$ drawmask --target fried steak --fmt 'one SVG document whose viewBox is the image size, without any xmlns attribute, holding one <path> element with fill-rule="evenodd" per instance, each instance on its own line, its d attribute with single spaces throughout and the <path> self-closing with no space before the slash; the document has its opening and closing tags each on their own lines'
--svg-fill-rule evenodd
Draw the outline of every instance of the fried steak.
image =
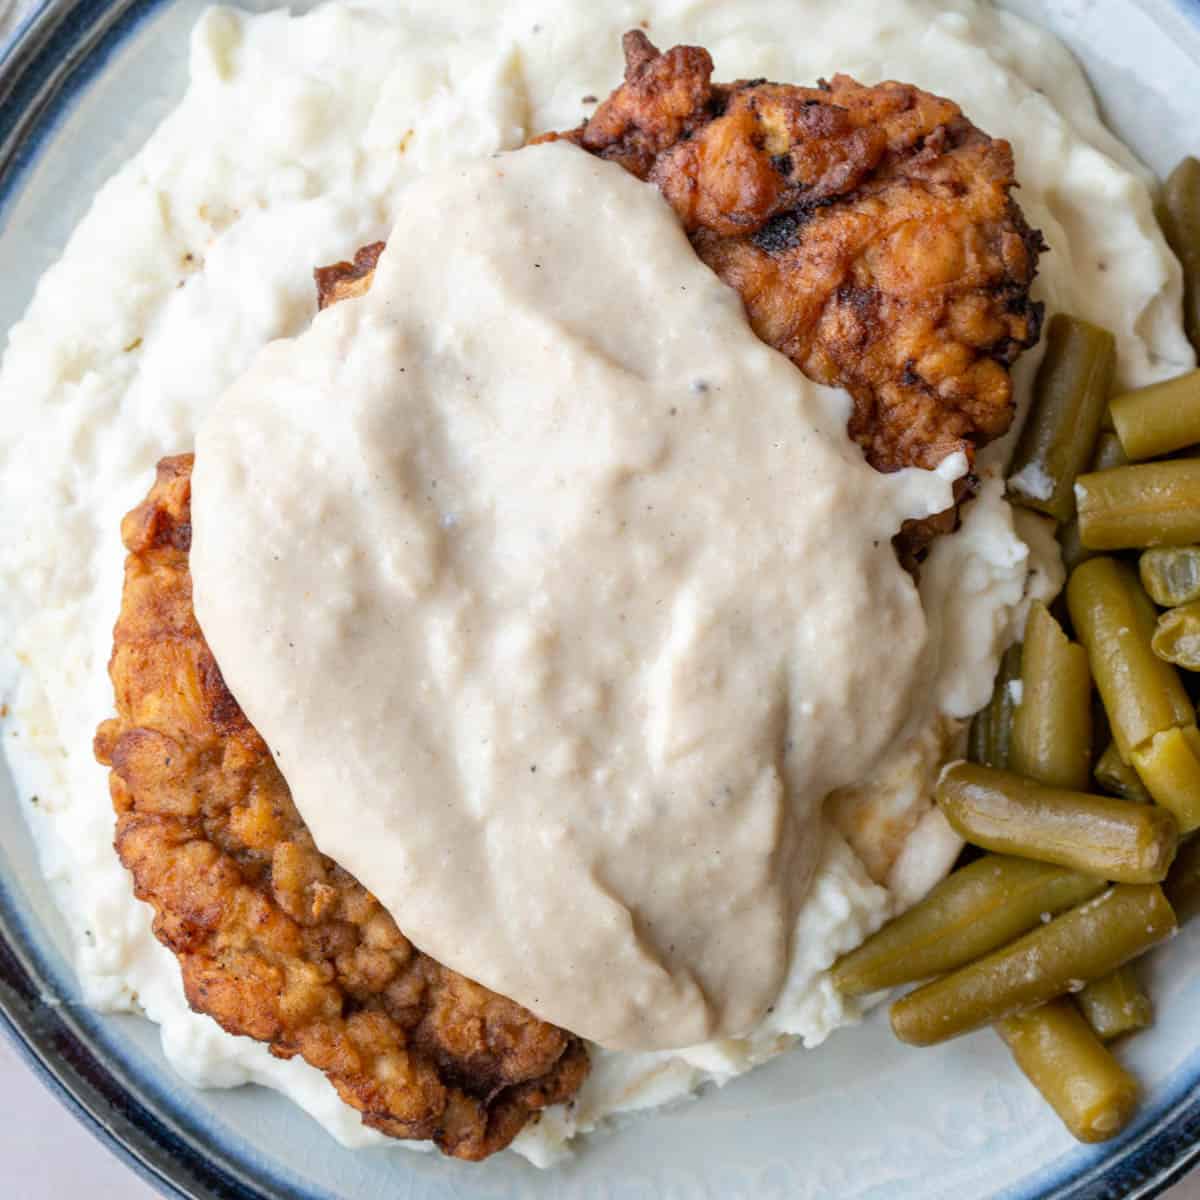
<svg viewBox="0 0 1200 1200">
<path fill-rule="evenodd" d="M 963 451 L 970 465 L 978 448 L 1007 431 L 1015 414 L 1009 367 L 1039 338 L 1043 306 L 1028 294 L 1045 243 L 1026 221 L 1011 192 L 1016 185 L 1011 146 L 976 129 L 955 104 L 902 82 L 865 86 L 842 74 L 813 88 L 754 80 L 715 85 L 711 56 L 701 47 L 679 46 L 660 54 L 641 30 L 625 34 L 626 80 L 573 132 L 544 134 L 534 142 L 565 139 L 656 184 L 679 217 L 699 257 L 741 295 L 752 329 L 817 383 L 844 388 L 854 399 L 848 429 L 876 470 L 936 467 L 950 452 Z M 366 291 L 382 245 L 377 242 L 348 262 L 317 272 L 322 304 Z M 932 538 L 955 527 L 956 509 L 923 522 L 909 522 L 897 546 L 909 566 L 920 559 Z M 975 481 L 969 475 L 957 489 L 960 502 L 971 494 Z"/>
<path fill-rule="evenodd" d="M 432 1139 L 446 1154 L 477 1161 L 505 1147 L 541 1108 L 570 1099 L 588 1072 L 588 1055 L 579 1039 L 532 1016 L 525 1009 L 442 966 L 412 946 L 378 901 L 316 846 L 269 751 L 228 690 L 193 613 L 189 567 L 191 455 L 164 459 L 148 497 L 124 519 L 122 533 L 127 550 L 124 592 L 110 667 L 118 716 L 100 726 L 94 745 L 98 761 L 111 767 L 110 788 L 116 815 L 115 849 L 133 878 L 135 895 L 154 906 L 154 933 L 179 959 L 188 1003 L 230 1032 L 266 1042 L 277 1057 L 300 1056 L 326 1074 L 345 1102 L 362 1112 L 363 1122 L 395 1138 Z"/>
<path fill-rule="evenodd" d="M 299 1055 L 322 1071 L 366 1123 L 394 1137 L 432 1139 L 446 1154 L 477 1160 L 505 1147 L 540 1109 L 573 1096 L 589 1069 L 581 1041 L 421 954 L 371 895 L 316 847 L 267 748 L 228 691 L 193 614 L 189 568 L 191 457 L 164 458 L 150 494 L 123 522 L 127 575 L 110 668 L 119 714 L 96 734 L 96 757 L 111 768 L 117 851 L 134 878 L 135 893 L 155 907 L 155 933 L 179 958 L 189 1003 L 231 1032 L 265 1041 L 280 1058 Z M 564 138 L 656 185 L 677 213 L 699 257 L 740 293 L 754 331 L 818 383 L 846 388 L 854 402 L 848 430 L 877 470 L 936 466 L 948 453 L 974 451 L 1008 429 L 1014 412 L 1009 366 L 1039 337 L 1042 309 L 1028 294 L 1044 244 L 1015 203 L 1012 148 L 983 134 L 950 102 L 899 82 L 866 87 L 841 74 L 811 89 L 756 80 L 714 85 L 711 58 L 703 48 L 680 46 L 660 54 L 640 30 L 625 35 L 626 80 L 579 129 L 538 139 Z M 315 273 L 320 308 L 368 291 L 384 242 Z M 903 560 L 915 563 L 933 536 L 954 526 L 955 511 L 907 527 L 898 542 Z"/>
<path fill-rule="evenodd" d="M 700 258 L 740 293 L 754 331 L 819 383 L 846 388 L 855 402 L 848 430 L 878 470 L 933 466 L 956 449 L 967 453 L 1006 431 L 1014 414 L 1009 366 L 1040 336 L 1041 306 L 1028 297 L 1043 239 L 1028 226 L 1011 193 L 1015 185 L 1012 147 L 979 131 L 952 102 L 892 81 L 867 88 L 844 74 L 811 88 L 755 80 L 712 84 L 713 61 L 703 48 L 679 46 L 661 55 L 641 31 L 625 35 L 626 80 L 579 129 L 538 139 L 564 138 L 656 185 L 677 213 Z"/>
</svg>

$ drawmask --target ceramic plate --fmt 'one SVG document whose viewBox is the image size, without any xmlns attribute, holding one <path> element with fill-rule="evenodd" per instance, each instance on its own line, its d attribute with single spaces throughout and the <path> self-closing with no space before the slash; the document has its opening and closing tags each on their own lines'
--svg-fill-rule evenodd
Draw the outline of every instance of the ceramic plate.
<svg viewBox="0 0 1200 1200">
<path fill-rule="evenodd" d="M 1076 1146 L 1017 1074 L 997 1038 L 985 1033 L 917 1054 L 894 1043 L 879 1013 L 858 1030 L 836 1034 L 820 1051 L 793 1053 L 705 1098 L 594 1138 L 579 1159 L 546 1174 L 507 1154 L 477 1167 L 396 1149 L 343 1151 L 290 1102 L 261 1090 L 193 1092 L 166 1066 L 152 1025 L 135 1018 L 96 1015 L 79 1004 L 61 927 L 40 876 L 11 781 L 4 773 L 0 788 L 0 1011 L 20 1045 L 83 1120 L 169 1195 L 232 1200 L 416 1200 L 558 1198 L 565 1200 L 732 1200 L 1002 1198 L 1077 1200 L 1154 1195 L 1189 1168 L 1200 1147 L 1200 973 L 1188 969 L 1200 949 L 1200 927 L 1187 930 L 1155 959 L 1152 984 L 1160 1014 L 1156 1030 L 1132 1042 L 1128 1052 L 1149 1093 L 1138 1120 L 1118 1141 L 1096 1149 Z M 0 330 L 15 321 L 98 185 L 139 145 L 185 89 L 187 33 L 204 6 L 199 0 L 53 0 L 34 9 L 14 31 L 0 62 Z M 1184 153 L 1200 151 L 1200 4 L 1149 0 L 1010 0 L 1009 6 L 1049 26 L 1068 41 L 1087 67 L 1110 124 L 1159 173 Z"/>
</svg>

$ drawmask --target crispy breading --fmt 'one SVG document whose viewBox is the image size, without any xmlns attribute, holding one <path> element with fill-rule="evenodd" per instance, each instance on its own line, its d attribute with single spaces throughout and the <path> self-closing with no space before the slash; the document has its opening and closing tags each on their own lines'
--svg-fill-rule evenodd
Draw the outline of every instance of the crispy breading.
<svg viewBox="0 0 1200 1200">
<path fill-rule="evenodd" d="M 136 894 L 155 907 L 155 933 L 179 958 L 189 1002 L 230 1031 L 264 1040 L 279 1057 L 301 1056 L 320 1069 L 367 1123 L 395 1137 L 432 1139 L 448 1154 L 477 1160 L 505 1146 L 539 1109 L 571 1097 L 589 1069 L 581 1041 L 420 954 L 371 895 L 316 848 L 266 747 L 226 688 L 192 612 L 189 568 L 191 458 L 164 459 L 150 496 L 125 519 L 126 583 L 110 669 L 119 713 L 96 734 L 96 756 L 110 767 L 119 856 L 133 875 Z M 899 82 L 866 87 L 843 75 L 812 89 L 757 80 L 713 85 L 711 58 L 701 47 L 677 47 L 661 55 L 640 30 L 625 35 L 626 80 L 582 127 L 561 136 L 655 184 L 675 210 L 701 259 L 740 293 L 754 331 L 817 382 L 845 388 L 854 400 L 848 429 L 877 470 L 933 466 L 958 449 L 967 455 L 1006 431 L 1014 414 L 1009 366 L 1039 335 L 1042 308 L 1028 296 L 1043 243 L 1014 202 L 1012 149 L 975 128 L 954 104 Z M 320 308 L 367 292 L 384 243 L 372 243 L 348 261 L 315 271 Z M 907 562 L 955 521 L 953 512 L 907 528 L 899 546 Z"/>
<path fill-rule="evenodd" d="M 380 241 L 365 245 L 356 252 L 353 261 L 342 261 L 329 266 L 316 268 L 313 273 L 318 295 L 318 309 L 322 310 L 344 300 L 364 294 L 369 290 L 373 274 L 386 243 Z"/>
<path fill-rule="evenodd" d="M 699 256 L 742 296 L 753 329 L 818 383 L 846 388 L 855 402 L 848 429 L 877 470 L 933 466 L 956 449 L 967 454 L 1008 430 L 1014 412 L 1009 367 L 1039 337 L 1042 309 L 1028 295 L 1043 244 L 1040 234 L 1030 229 L 1011 194 L 1015 185 L 1012 147 L 977 130 L 954 103 L 893 81 L 866 88 L 843 74 L 812 88 L 755 80 L 713 85 L 711 57 L 700 47 L 679 46 L 661 55 L 640 30 L 625 35 L 626 80 L 580 128 L 561 136 L 657 185 L 678 215 Z"/>
<path fill-rule="evenodd" d="M 625 34 L 626 80 L 579 129 L 534 138 L 536 143 L 563 138 L 656 184 L 679 216 L 700 258 L 741 295 L 754 331 L 818 383 L 845 388 L 854 400 L 848 430 L 878 471 L 934 466 L 957 450 L 973 465 L 975 450 L 1007 431 L 1015 414 L 1009 367 L 1040 335 L 1043 307 L 1028 294 L 1044 244 L 1011 195 L 1015 182 L 1011 146 L 976 129 L 955 103 L 899 82 L 865 86 L 842 74 L 813 88 L 755 80 L 714 85 L 710 55 L 700 47 L 678 46 L 661 55 L 640 29 Z M 366 291 L 383 244 L 377 242 L 348 262 L 317 272 L 322 308 L 336 287 L 356 296 Z M 956 527 L 956 508 L 921 522 L 909 522 L 896 544 L 903 562 L 914 567 L 933 538 Z M 959 503 L 971 496 L 976 482 L 969 473 L 955 489 Z"/>
<path fill-rule="evenodd" d="M 570 1099 L 589 1070 L 581 1041 L 441 965 L 414 948 L 376 899 L 316 847 L 267 748 L 229 692 L 194 616 L 189 568 L 191 455 L 164 459 L 148 498 L 127 516 L 121 530 L 127 549 L 124 592 L 110 666 L 118 716 L 100 726 L 95 743 L 96 757 L 110 768 L 110 789 L 117 817 L 115 849 L 132 875 L 136 896 L 155 907 L 154 933 L 177 955 L 189 1004 L 231 1032 L 267 1042 L 278 1057 L 300 1056 L 322 1071 L 367 1124 L 397 1138 L 432 1139 L 447 1154 L 476 1161 L 506 1146 L 540 1108 Z"/>
</svg>

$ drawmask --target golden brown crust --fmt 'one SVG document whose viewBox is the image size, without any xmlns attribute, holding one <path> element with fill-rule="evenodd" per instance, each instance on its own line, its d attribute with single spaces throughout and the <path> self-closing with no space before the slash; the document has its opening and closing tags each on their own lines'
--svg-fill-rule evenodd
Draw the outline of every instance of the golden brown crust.
<svg viewBox="0 0 1200 1200">
<path fill-rule="evenodd" d="M 446 1153 L 477 1160 L 507 1145 L 537 1110 L 573 1096 L 589 1067 L 579 1040 L 420 954 L 371 895 L 316 848 L 267 749 L 226 688 L 192 612 L 189 574 L 191 456 L 163 460 L 152 492 L 122 525 L 128 551 L 124 597 L 110 666 L 119 714 L 97 731 L 96 756 L 109 767 L 119 852 L 140 898 L 154 905 L 156 934 L 179 958 L 189 1002 L 230 1031 L 264 1040 L 281 1058 L 299 1054 L 323 1071 L 366 1123 L 399 1138 L 432 1138 Z M 626 80 L 583 127 L 562 136 L 656 184 L 680 217 L 700 257 L 741 294 L 754 330 L 816 381 L 847 388 L 855 403 L 848 429 L 878 470 L 934 465 L 953 450 L 973 451 L 1008 428 L 1013 413 L 1009 365 L 1038 337 L 1041 310 L 1028 296 L 1042 243 L 1014 204 L 1012 150 L 969 124 L 956 105 L 901 83 L 864 87 L 842 75 L 813 89 L 755 81 L 713 85 L 711 58 L 697 46 L 660 52 L 637 30 L 626 36 Z M 368 291 L 384 243 L 315 273 L 320 308 Z M 910 556 L 954 519 L 947 513 L 909 531 L 903 549 Z"/>
<path fill-rule="evenodd" d="M 1026 223 L 1011 193 L 1015 186 L 1011 146 L 977 130 L 954 103 L 896 81 L 866 88 L 843 74 L 812 88 L 755 81 L 713 84 L 711 56 L 701 47 L 679 46 L 660 54 L 640 29 L 625 34 L 626 80 L 579 129 L 537 137 L 535 143 L 563 138 L 656 184 L 680 218 L 700 258 L 741 295 L 754 331 L 818 383 L 845 388 L 854 400 L 848 430 L 878 470 L 936 466 L 947 454 L 962 450 L 971 464 L 977 449 L 1008 430 L 1014 410 L 1009 367 L 1039 337 L 1043 308 L 1028 295 L 1044 242 Z M 956 527 L 955 509 L 909 525 L 897 542 L 902 560 L 913 566 L 933 538 Z M 349 284 L 358 295 L 370 286 L 370 271 L 338 263 Z M 956 500 L 969 498 L 975 483 L 970 475 L 958 485 Z"/>
<path fill-rule="evenodd" d="M 341 301 L 361 295 L 368 291 L 373 274 L 386 243 L 380 241 L 365 245 L 356 252 L 353 261 L 342 261 L 329 266 L 316 268 L 313 273 L 318 295 L 318 309 L 323 310 Z"/>
<path fill-rule="evenodd" d="M 741 294 L 754 330 L 817 382 L 846 388 L 855 402 L 849 428 L 873 465 L 884 472 L 907 466 L 933 467 L 955 449 L 968 453 L 1006 431 L 1014 414 L 1009 366 L 1040 334 L 1041 307 L 1028 298 L 1043 241 L 1027 225 L 1010 193 L 1015 185 L 1011 147 L 973 127 L 954 103 L 895 81 L 866 88 L 843 74 L 812 88 L 755 81 L 711 84 L 712 61 L 702 48 L 680 46 L 662 54 L 637 30 L 625 35 L 626 79 L 582 127 L 562 136 L 656 184 L 678 214 L 700 257 Z"/>
<path fill-rule="evenodd" d="M 228 691 L 193 614 L 189 568 L 191 455 L 164 459 L 148 498 L 125 518 L 121 532 L 128 550 L 124 593 L 110 665 L 118 716 L 100 726 L 95 743 L 96 757 L 109 767 L 118 854 L 133 876 L 135 894 L 155 907 L 155 935 L 178 956 L 190 1006 L 215 1018 L 227 1031 L 265 1041 L 280 1058 L 297 1054 L 326 1073 L 345 1101 L 361 1111 L 365 1123 L 398 1138 L 433 1139 L 446 1154 L 477 1160 L 505 1147 L 539 1109 L 572 1096 L 588 1071 L 587 1054 L 579 1040 L 435 962 L 413 947 L 373 896 L 317 849 L 265 744 Z"/>
</svg>

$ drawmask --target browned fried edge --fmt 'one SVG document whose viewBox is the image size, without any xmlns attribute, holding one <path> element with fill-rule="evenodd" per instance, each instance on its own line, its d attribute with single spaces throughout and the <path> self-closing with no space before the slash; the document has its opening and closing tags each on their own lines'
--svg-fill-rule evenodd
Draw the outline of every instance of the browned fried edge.
<svg viewBox="0 0 1200 1200">
<path fill-rule="evenodd" d="M 178 957 L 188 1002 L 228 1031 L 265 1041 L 277 1057 L 300 1056 L 326 1073 L 344 1101 L 361 1111 L 365 1123 L 398 1138 L 430 1138 L 448 1155 L 477 1161 L 505 1147 L 542 1108 L 569 1100 L 590 1068 L 583 1043 L 415 951 L 372 895 L 315 848 L 268 749 L 229 692 L 193 614 L 189 573 L 191 455 L 162 459 L 151 493 L 122 523 L 127 548 L 125 593 L 110 666 L 119 713 L 96 732 L 95 753 L 108 767 L 116 820 L 115 850 L 133 877 L 135 895 L 155 908 L 154 933 Z M 376 995 L 373 980 L 381 969 L 389 990 Z"/>
</svg>

